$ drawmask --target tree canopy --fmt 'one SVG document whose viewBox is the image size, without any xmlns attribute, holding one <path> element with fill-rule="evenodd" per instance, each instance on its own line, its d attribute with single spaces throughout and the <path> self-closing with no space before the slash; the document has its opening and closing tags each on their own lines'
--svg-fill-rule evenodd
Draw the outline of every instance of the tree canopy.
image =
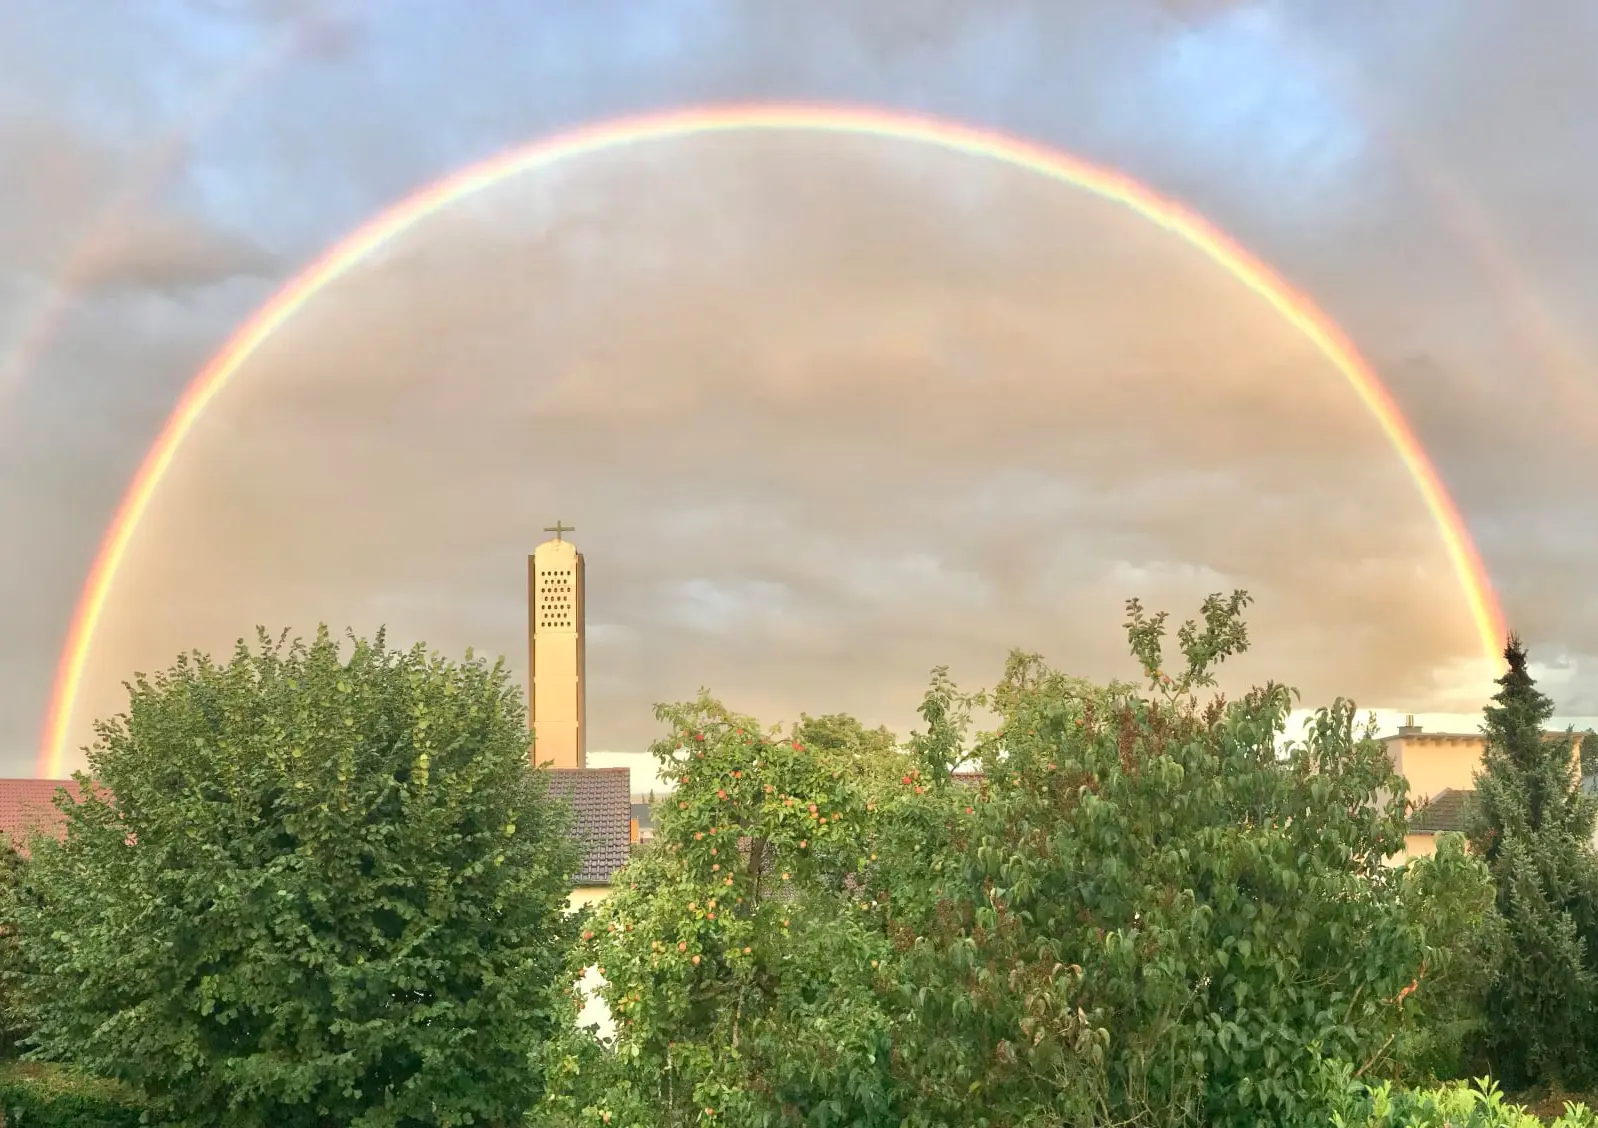
<svg viewBox="0 0 1598 1128">
<path fill-rule="evenodd" d="M 352 639 L 347 658 L 324 628 L 309 645 L 265 637 L 220 665 L 197 653 L 131 685 L 127 712 L 99 725 L 88 766 L 105 793 L 85 787 L 81 804 L 64 800 L 66 838 L 36 840 L 14 904 L 23 945 L 22 988 L 38 1055 L 125 1082 L 146 1096 L 160 1123 L 301 1128 L 514 1123 L 542 1093 L 541 1046 L 571 1021 L 563 999 L 567 896 L 577 861 L 563 814 L 528 761 L 528 734 L 518 692 L 501 666 L 388 649 L 383 640 Z"/>
<path fill-rule="evenodd" d="M 1201 619 L 1176 631 L 1182 659 L 1166 673 L 1164 619 L 1129 604 L 1128 639 L 1151 688 L 1096 686 L 1017 653 L 991 693 L 964 693 L 939 669 L 921 707 L 925 728 L 899 749 L 862 747 L 862 727 L 834 717 L 768 732 L 709 697 L 660 710 L 670 734 L 654 752 L 678 786 L 659 816 L 655 848 L 624 871 L 617 894 L 598 907 L 582 938 L 582 961 L 600 965 L 618 1028 L 613 1051 L 567 1052 L 551 1121 L 663 1128 L 699 1124 L 932 1127 L 1304 1123 L 1325 1112 L 1327 1078 L 1381 1074 L 1435 943 L 1410 909 L 1426 892 L 1383 863 L 1403 845 L 1405 785 L 1346 701 L 1320 712 L 1301 743 L 1278 749 L 1292 694 L 1268 685 L 1233 701 L 1197 698 L 1218 663 L 1247 645 L 1240 594 L 1206 601 Z M 995 732 L 970 731 L 979 708 L 1000 715 Z"/>
</svg>

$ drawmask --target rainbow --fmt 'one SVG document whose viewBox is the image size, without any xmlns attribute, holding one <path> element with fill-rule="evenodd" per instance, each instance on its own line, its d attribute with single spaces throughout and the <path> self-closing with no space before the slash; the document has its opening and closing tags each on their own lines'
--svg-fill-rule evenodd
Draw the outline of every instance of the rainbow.
<svg viewBox="0 0 1598 1128">
<path fill-rule="evenodd" d="M 1400 408 L 1369 365 L 1335 324 L 1309 299 L 1203 218 L 1123 175 L 1049 148 L 989 130 L 903 113 L 861 108 L 754 104 L 685 109 L 602 122 L 502 152 L 421 189 L 359 227 L 308 266 L 253 315 L 189 383 L 137 471 L 107 529 L 76 608 L 58 665 L 38 768 L 40 775 L 56 777 L 64 771 L 67 736 L 94 638 L 119 571 L 138 526 L 189 432 L 259 346 L 318 295 L 386 243 L 452 204 L 514 176 L 617 147 L 716 133 L 798 131 L 861 136 L 924 144 L 1005 163 L 1115 202 L 1187 242 L 1258 296 L 1304 336 L 1337 368 L 1397 452 L 1437 527 L 1462 588 L 1485 655 L 1495 662 L 1505 631 L 1501 610 L 1468 528 Z"/>
</svg>

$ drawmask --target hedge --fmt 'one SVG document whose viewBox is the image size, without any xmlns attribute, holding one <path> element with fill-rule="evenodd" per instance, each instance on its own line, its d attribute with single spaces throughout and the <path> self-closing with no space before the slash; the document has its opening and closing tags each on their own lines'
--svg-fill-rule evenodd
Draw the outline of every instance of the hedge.
<svg viewBox="0 0 1598 1128">
<path fill-rule="evenodd" d="M 1490 1080 L 1482 1079 L 1473 1084 L 1458 1082 L 1430 1090 L 1398 1091 L 1385 1085 L 1365 1090 L 1343 1114 L 1334 1117 L 1335 1128 L 1453 1128 L 1464 1124 L 1474 1128 L 1544 1128 L 1544 1122 L 1523 1108 L 1509 1102 Z M 1547 1128 L 1598 1128 L 1598 1114 L 1582 1105 L 1567 1104 L 1563 1115 L 1550 1123 Z"/>
<path fill-rule="evenodd" d="M 126 1092 L 112 1082 L 80 1076 L 60 1067 L 27 1063 L 0 1064 L 0 1128 L 139 1128 L 140 1109 Z"/>
</svg>

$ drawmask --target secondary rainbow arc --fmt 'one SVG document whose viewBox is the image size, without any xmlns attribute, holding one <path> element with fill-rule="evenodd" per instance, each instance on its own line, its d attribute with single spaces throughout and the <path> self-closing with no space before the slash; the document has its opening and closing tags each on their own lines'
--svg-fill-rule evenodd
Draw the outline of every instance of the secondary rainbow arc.
<svg viewBox="0 0 1598 1128">
<path fill-rule="evenodd" d="M 1346 335 L 1307 297 L 1201 216 L 1126 176 L 1039 144 L 990 130 L 917 115 L 868 108 L 777 104 L 741 104 L 683 109 L 605 121 L 514 148 L 452 174 L 406 197 L 332 246 L 257 310 L 187 386 L 129 485 L 105 533 L 76 608 L 57 669 L 38 766 L 41 776 L 58 776 L 64 769 L 68 734 L 94 638 L 118 572 L 142 518 L 189 432 L 255 350 L 320 292 L 389 241 L 435 213 L 511 177 L 612 148 L 711 133 L 784 131 L 846 134 L 924 144 L 997 161 L 1064 183 L 1121 205 L 1190 244 L 1259 297 L 1305 337 L 1339 371 L 1392 445 L 1439 531 L 1486 658 L 1496 660 L 1506 630 L 1495 592 L 1462 516 L 1398 404 Z"/>
</svg>

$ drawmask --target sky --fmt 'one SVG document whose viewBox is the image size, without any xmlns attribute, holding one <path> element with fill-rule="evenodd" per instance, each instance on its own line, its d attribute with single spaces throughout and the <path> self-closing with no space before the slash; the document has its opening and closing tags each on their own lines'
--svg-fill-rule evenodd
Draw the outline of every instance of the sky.
<svg viewBox="0 0 1598 1128">
<path fill-rule="evenodd" d="M 1090 678 L 1130 677 L 1123 600 L 1190 616 L 1207 592 L 1249 589 L 1252 647 L 1224 684 L 1287 681 L 1310 707 L 1339 697 L 1434 728 L 1473 729 L 1491 679 L 1440 538 L 1397 456 L 1337 371 L 1261 301 L 1189 246 L 1117 206 L 1020 170 L 923 145 L 816 134 L 734 134 L 614 149 L 501 184 L 418 226 L 324 292 L 255 355 L 185 443 L 131 546 L 95 639 L 71 743 L 124 704 L 123 682 L 192 648 L 221 653 L 259 626 L 311 634 L 318 623 L 505 658 L 525 678 L 525 556 L 561 518 L 587 558 L 591 745 L 596 763 L 634 763 L 658 731 L 652 705 L 710 691 L 767 723 L 842 710 L 907 734 L 933 666 L 971 687 L 992 683 L 1016 646 Z M 1001 131 L 1115 168 L 1207 217 L 1317 301 L 1378 370 L 1434 460 L 1563 719 L 1586 726 L 1598 713 L 1598 603 L 1592 591 L 1598 278 L 1598 151 L 1590 145 L 1598 10 L 1581 0 L 1452 0 L 1237 3 L 1197 0 L 917 0 L 492 2 L 262 0 L 0 5 L 0 688 L 0 776 L 33 774 L 53 675 L 76 600 L 119 496 L 185 385 L 242 321 L 301 267 L 380 209 L 473 160 L 614 115 L 728 101 L 829 102 L 907 110 Z"/>
</svg>

